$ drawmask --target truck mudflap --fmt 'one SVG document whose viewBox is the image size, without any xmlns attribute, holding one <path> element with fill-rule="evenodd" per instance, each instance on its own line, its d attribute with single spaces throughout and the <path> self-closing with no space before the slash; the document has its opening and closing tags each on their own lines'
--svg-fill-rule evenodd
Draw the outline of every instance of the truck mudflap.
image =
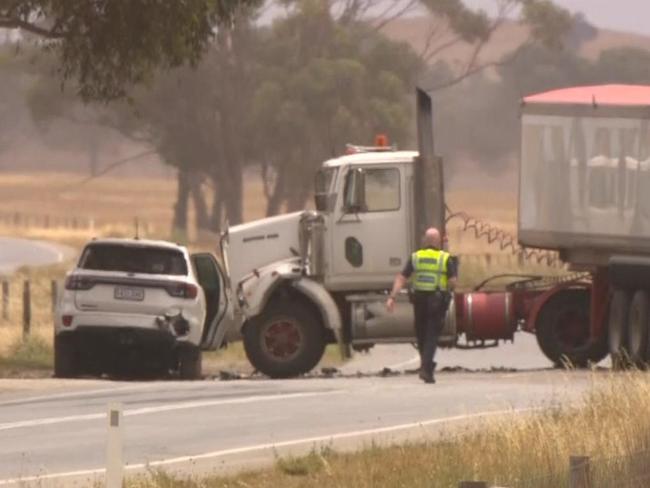
<svg viewBox="0 0 650 488">
<path fill-rule="evenodd" d="M 292 286 L 311 300 L 318 308 L 323 319 L 324 326 L 332 330 L 339 346 L 342 358 L 351 358 L 351 350 L 349 345 L 345 343 L 342 328 L 342 321 L 339 310 L 333 298 L 327 290 L 319 283 L 309 279 L 300 279 L 292 282 Z"/>
</svg>

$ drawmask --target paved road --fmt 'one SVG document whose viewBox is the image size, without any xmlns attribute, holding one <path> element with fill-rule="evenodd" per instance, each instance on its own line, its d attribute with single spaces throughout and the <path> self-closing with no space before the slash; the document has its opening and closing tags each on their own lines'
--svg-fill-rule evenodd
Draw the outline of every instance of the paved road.
<svg viewBox="0 0 650 488">
<path fill-rule="evenodd" d="M 333 442 L 336 447 L 357 446 L 373 438 L 389 440 L 408 435 L 434 435 L 444 419 L 464 420 L 477 413 L 527 408 L 551 401 L 572 401 L 589 386 L 591 379 L 588 373 L 543 370 L 513 373 L 440 373 L 437 385 L 424 385 L 413 376 L 286 380 L 282 381 L 259 380 L 131 383 L 100 381 L 57 381 L 50 391 L 3 391 L 0 379 L 0 485 L 6 485 L 10 479 L 46 476 L 39 486 L 62 482 L 47 476 L 76 472 L 84 477 L 97 476 L 104 463 L 107 403 L 118 401 L 124 406 L 125 460 L 133 467 L 151 463 L 173 471 L 177 469 L 203 469 L 244 464 L 272 459 L 274 446 L 280 453 L 309 450 L 314 444 Z"/>
<path fill-rule="evenodd" d="M 449 368 L 454 369 L 485 370 L 497 369 L 506 370 L 514 369 L 519 370 L 525 370 L 546 369 L 551 367 L 551 363 L 540 350 L 534 335 L 523 332 L 515 334 L 515 343 L 502 343 L 497 347 L 493 348 L 472 350 L 450 349 L 440 349 L 437 354 L 436 359 L 439 369 Z M 355 360 L 343 366 L 342 370 L 346 373 L 352 374 L 358 371 L 378 371 L 385 367 L 399 371 L 413 369 L 419 367 L 419 359 L 416 351 L 412 345 L 379 345 L 374 347 L 369 354 L 358 354 Z M 604 367 L 608 367 L 612 364 L 608 357 L 599 364 Z"/>
<path fill-rule="evenodd" d="M 73 257 L 74 251 L 66 246 L 36 240 L 2 237 L 0 237 L 0 275 L 11 273 L 21 266 L 38 266 L 49 265 L 59 263 L 69 258 Z"/>
</svg>

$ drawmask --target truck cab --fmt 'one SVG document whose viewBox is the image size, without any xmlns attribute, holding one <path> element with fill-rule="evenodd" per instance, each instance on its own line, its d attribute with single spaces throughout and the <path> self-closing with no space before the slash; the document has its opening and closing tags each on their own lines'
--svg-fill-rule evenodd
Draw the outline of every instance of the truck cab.
<svg viewBox="0 0 650 488">
<path fill-rule="evenodd" d="M 322 273 L 324 287 L 333 292 L 343 292 L 353 290 L 383 290 L 389 287 L 396 273 L 402 269 L 406 259 L 415 247 L 413 240 L 413 164 L 419 153 L 411 151 L 386 150 L 381 147 L 371 148 L 358 148 L 349 146 L 350 154 L 324 162 L 317 176 L 315 197 L 318 211 L 322 216 L 326 230 L 323 250 L 326 268 Z"/>
</svg>

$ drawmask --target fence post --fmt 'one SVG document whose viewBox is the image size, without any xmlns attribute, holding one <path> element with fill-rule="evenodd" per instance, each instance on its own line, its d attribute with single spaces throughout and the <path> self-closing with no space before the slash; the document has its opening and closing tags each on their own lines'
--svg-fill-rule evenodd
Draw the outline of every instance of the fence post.
<svg viewBox="0 0 650 488">
<path fill-rule="evenodd" d="M 570 456 L 570 488 L 591 488 L 590 458 L 585 456 Z"/>
<path fill-rule="evenodd" d="M 106 459 L 106 471 L 105 488 L 122 488 L 123 484 L 123 462 L 122 457 L 123 453 L 122 438 L 122 408 L 120 404 L 110 404 L 108 410 L 108 429 Z"/>
<path fill-rule="evenodd" d="M 25 279 L 23 289 L 23 337 L 24 339 L 28 337 L 30 333 L 31 325 L 31 300 L 30 281 Z"/>
<path fill-rule="evenodd" d="M 8 280 L 2 280 L 2 320 L 9 320 L 9 311 L 10 289 Z"/>
<path fill-rule="evenodd" d="M 52 314 L 54 314 L 56 310 L 56 306 L 58 301 L 58 292 L 59 294 L 58 285 L 58 281 L 56 280 L 52 280 L 51 283 L 51 308 Z"/>
<path fill-rule="evenodd" d="M 461 481 L 459 484 L 458 488 L 488 488 L 488 486 L 486 482 L 480 481 Z"/>
</svg>

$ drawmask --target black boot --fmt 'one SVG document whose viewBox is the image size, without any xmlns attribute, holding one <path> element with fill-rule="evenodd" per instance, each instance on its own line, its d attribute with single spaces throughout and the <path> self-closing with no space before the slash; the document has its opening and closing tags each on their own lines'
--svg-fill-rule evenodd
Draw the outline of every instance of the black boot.
<svg viewBox="0 0 650 488">
<path fill-rule="evenodd" d="M 436 363 L 430 363 L 429 365 L 421 367 L 419 374 L 419 378 L 426 383 L 431 384 L 436 382 L 433 375 L 433 371 L 435 368 Z"/>
</svg>

